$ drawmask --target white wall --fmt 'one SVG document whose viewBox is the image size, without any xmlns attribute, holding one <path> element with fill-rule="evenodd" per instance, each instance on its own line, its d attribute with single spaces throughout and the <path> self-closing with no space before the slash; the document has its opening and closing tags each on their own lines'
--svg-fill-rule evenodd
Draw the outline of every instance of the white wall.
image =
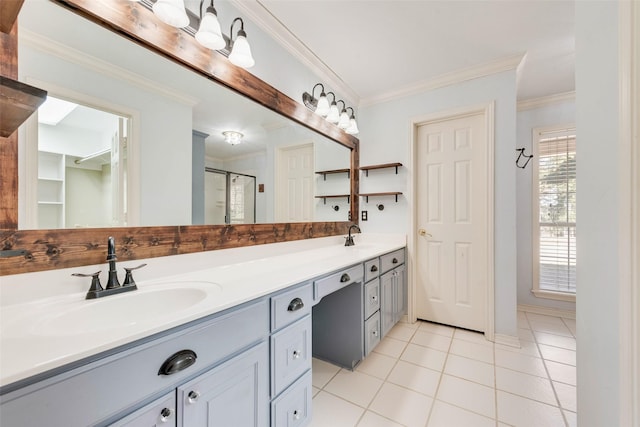
<svg viewBox="0 0 640 427">
<path fill-rule="evenodd" d="M 400 173 L 397 177 L 391 169 L 376 178 L 371 174 L 368 178 L 361 175 L 361 191 L 401 191 L 405 193 L 397 204 L 390 198 L 367 204 L 361 203 L 361 210 L 366 209 L 369 213 L 369 221 L 360 223 L 362 230 L 368 232 L 411 233 L 409 218 L 413 203 L 410 195 L 406 193 L 407 181 L 413 172 L 409 164 L 411 119 L 424 115 L 463 107 L 484 105 L 495 100 L 495 311 L 495 332 L 501 334 L 515 336 L 517 332 L 516 305 L 516 184 L 515 150 L 516 146 L 516 72 L 512 70 L 376 105 L 365 107 L 360 110 L 361 149 L 360 164 L 365 165 L 395 162 L 404 163 Z M 385 206 L 384 211 L 375 210 L 375 203 L 382 202 Z"/>
<path fill-rule="evenodd" d="M 577 266 L 577 279 L 579 286 L 577 297 L 577 384 L 578 424 L 582 427 L 619 426 L 620 376 L 632 374 L 619 372 L 620 345 L 619 338 L 619 301 L 621 289 L 619 263 L 619 217 L 623 196 L 620 192 L 618 171 L 622 161 L 620 154 L 622 145 L 619 139 L 619 69 L 618 14 L 619 2 L 592 2 L 578 1 L 575 6 L 576 17 L 576 123 L 579 139 L 577 150 L 577 210 L 579 214 L 577 226 L 577 250 L 580 261 Z"/>
<path fill-rule="evenodd" d="M 532 229 L 533 214 L 532 209 L 532 162 L 537 160 L 533 158 L 525 169 L 518 169 L 516 173 L 516 198 L 517 259 L 518 304 L 534 305 L 575 311 L 575 303 L 539 298 L 531 293 L 533 277 L 533 252 Z M 533 129 L 554 126 L 575 125 L 575 100 L 566 100 L 560 102 L 533 109 L 524 110 L 517 113 L 517 148 L 525 147 L 525 153 L 530 155 L 533 151 L 532 136 Z"/>
</svg>

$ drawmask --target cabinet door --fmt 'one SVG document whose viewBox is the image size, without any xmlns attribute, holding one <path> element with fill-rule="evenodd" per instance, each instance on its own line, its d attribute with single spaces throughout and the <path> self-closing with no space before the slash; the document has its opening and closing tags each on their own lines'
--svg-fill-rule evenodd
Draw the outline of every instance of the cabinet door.
<svg viewBox="0 0 640 427">
<path fill-rule="evenodd" d="M 375 279 L 365 285 L 364 298 L 364 320 L 368 319 L 371 315 L 378 311 L 380 307 L 380 283 L 378 279 Z"/>
<path fill-rule="evenodd" d="M 110 425 L 110 427 L 176 427 L 176 398 L 175 391 L 172 392 L 152 402 L 140 409 L 120 420 Z"/>
<path fill-rule="evenodd" d="M 178 388 L 178 427 L 218 426 L 241 426 L 245 427 L 269 426 L 269 351 L 267 342 L 263 342 L 234 358 Z"/>
<path fill-rule="evenodd" d="M 377 312 L 369 318 L 365 323 L 365 355 L 368 355 L 373 349 L 380 341 L 380 314 L 381 313 Z"/>
<path fill-rule="evenodd" d="M 395 291 L 395 322 L 399 321 L 402 316 L 406 314 L 408 301 L 406 275 L 406 271 L 405 264 L 394 269 L 395 277 L 394 283 Z"/>
<path fill-rule="evenodd" d="M 381 332 L 383 338 L 395 323 L 395 290 L 394 286 L 395 278 L 393 270 L 386 273 L 380 277 L 381 305 Z"/>
</svg>

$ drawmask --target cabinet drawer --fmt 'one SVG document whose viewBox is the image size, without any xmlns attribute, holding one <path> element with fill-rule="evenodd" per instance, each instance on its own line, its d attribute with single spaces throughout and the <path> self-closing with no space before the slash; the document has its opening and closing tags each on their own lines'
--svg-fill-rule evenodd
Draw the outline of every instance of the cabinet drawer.
<svg viewBox="0 0 640 427">
<path fill-rule="evenodd" d="M 272 375 L 271 394 L 273 398 L 279 394 L 306 371 L 311 368 L 312 354 L 311 348 L 312 344 L 312 340 L 311 333 L 312 329 L 311 316 L 307 316 L 294 324 L 271 336 L 271 367 Z"/>
<path fill-rule="evenodd" d="M 176 393 L 173 391 L 164 396 L 136 411 L 124 418 L 110 425 L 110 427 L 144 427 L 153 426 L 176 427 Z"/>
<path fill-rule="evenodd" d="M 365 282 L 367 282 L 374 278 L 378 277 L 380 270 L 380 262 L 379 258 L 376 258 L 365 262 L 364 265 Z"/>
<path fill-rule="evenodd" d="M 380 287 L 379 280 L 373 280 L 365 285 L 364 290 L 364 320 L 368 319 L 372 314 L 379 310 L 380 306 Z"/>
<path fill-rule="evenodd" d="M 271 330 L 275 331 L 301 318 L 310 313 L 313 301 L 312 288 L 311 282 L 304 285 L 277 295 L 271 298 Z"/>
<path fill-rule="evenodd" d="M 375 347 L 380 341 L 381 332 L 380 313 L 381 312 L 377 312 L 365 322 L 365 355 L 368 355 Z"/>
<path fill-rule="evenodd" d="M 311 371 L 309 371 L 279 397 L 272 402 L 271 415 L 271 427 L 300 427 L 308 425 L 311 420 L 312 390 L 312 376 Z"/>
<path fill-rule="evenodd" d="M 400 249 L 393 252 L 380 256 L 381 264 L 381 273 L 387 272 L 391 269 L 404 263 L 405 261 L 405 253 L 404 249 Z"/>
<path fill-rule="evenodd" d="M 363 277 L 363 268 L 361 263 L 357 265 L 338 272 L 321 279 L 314 281 L 314 302 L 316 303 L 325 296 L 351 284 L 357 282 L 362 281 Z"/>
</svg>

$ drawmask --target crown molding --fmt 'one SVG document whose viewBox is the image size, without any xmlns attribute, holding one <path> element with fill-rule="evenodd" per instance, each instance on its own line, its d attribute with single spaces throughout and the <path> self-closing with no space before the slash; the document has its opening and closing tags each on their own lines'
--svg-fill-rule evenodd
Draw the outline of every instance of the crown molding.
<svg viewBox="0 0 640 427">
<path fill-rule="evenodd" d="M 566 92 L 557 94 L 534 98 L 518 101 L 517 106 L 517 111 L 522 111 L 540 108 L 559 103 L 569 101 L 575 101 L 575 91 Z"/>
<path fill-rule="evenodd" d="M 371 97 L 367 98 L 363 98 L 360 102 L 359 107 L 365 107 L 394 100 L 416 94 L 448 86 L 470 80 L 502 72 L 516 69 L 522 61 L 525 55 L 521 54 L 504 58 L 453 72 L 444 74 L 436 77 L 401 87 L 395 90 Z"/>
<path fill-rule="evenodd" d="M 325 86 L 332 88 L 336 92 L 341 93 L 344 97 L 356 105 L 360 103 L 360 96 L 349 86 L 326 64 L 319 58 L 280 21 L 275 17 L 261 4 L 259 0 L 230 0 L 230 3 L 270 36 L 294 57 L 314 73 L 315 73 Z"/>
<path fill-rule="evenodd" d="M 195 106 L 199 101 L 197 98 L 186 95 L 176 90 L 169 89 L 165 87 L 160 86 L 155 82 L 144 76 L 118 66 L 42 36 L 32 31 L 21 28 L 19 34 L 19 44 L 28 46 L 42 52 L 83 67 L 109 77 L 124 81 L 149 92 L 155 93 L 162 96 L 191 107 Z"/>
</svg>

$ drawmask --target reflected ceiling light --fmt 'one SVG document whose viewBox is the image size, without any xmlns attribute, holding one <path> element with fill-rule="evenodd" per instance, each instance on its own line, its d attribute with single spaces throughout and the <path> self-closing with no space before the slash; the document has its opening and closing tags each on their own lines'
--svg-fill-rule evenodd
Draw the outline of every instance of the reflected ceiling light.
<svg viewBox="0 0 640 427">
<path fill-rule="evenodd" d="M 235 65 L 245 68 L 249 68 L 253 66 L 255 62 L 252 56 L 250 47 L 246 37 L 246 33 L 244 30 L 244 24 L 242 18 L 236 17 L 232 23 L 230 31 L 230 39 L 229 44 L 231 48 L 231 52 L 229 55 L 229 60 Z M 233 37 L 233 25 L 239 21 L 241 26 L 234 41 Z"/>
<path fill-rule="evenodd" d="M 190 22 L 185 9 L 184 0 L 158 0 L 152 7 L 153 12 L 160 20 L 173 27 L 182 28 L 188 26 Z"/>
<path fill-rule="evenodd" d="M 224 137 L 225 142 L 226 142 L 231 145 L 236 145 L 241 143 L 242 142 L 243 134 L 239 132 L 235 131 L 224 131 L 222 133 Z"/>
<path fill-rule="evenodd" d="M 349 115 L 347 114 L 345 102 L 342 100 L 337 101 L 343 103 L 343 107 L 340 114 L 338 123 L 338 127 L 344 130 L 346 130 L 349 126 Z"/>
<path fill-rule="evenodd" d="M 303 95 L 303 102 L 309 109 L 313 110 L 322 117 L 326 117 L 328 115 L 330 107 L 325 91 L 324 87 L 321 83 L 317 83 L 313 88 L 311 94 L 304 92 Z M 315 98 L 315 88 L 319 86 L 321 87 L 321 93 L 318 99 Z"/>
<path fill-rule="evenodd" d="M 352 135 L 356 135 L 359 133 L 359 129 L 356 122 L 353 108 L 351 107 L 347 107 L 347 109 L 351 109 L 351 115 L 349 121 L 349 126 L 346 128 L 345 132 L 348 134 Z"/>
<path fill-rule="evenodd" d="M 221 28 L 217 16 L 217 12 L 214 7 L 213 0 L 211 0 L 210 6 L 208 6 L 204 15 L 202 15 L 202 4 L 201 2 L 200 15 L 200 23 L 198 31 L 195 35 L 195 39 L 203 46 L 212 50 L 217 50 L 224 49 L 227 44 L 222 34 Z"/>
<path fill-rule="evenodd" d="M 326 116 L 326 120 L 330 122 L 331 123 L 337 124 L 339 120 L 339 112 L 335 98 L 335 94 L 332 92 L 328 92 L 329 95 L 330 93 L 333 97 L 333 101 L 331 103 L 328 115 Z"/>
</svg>

